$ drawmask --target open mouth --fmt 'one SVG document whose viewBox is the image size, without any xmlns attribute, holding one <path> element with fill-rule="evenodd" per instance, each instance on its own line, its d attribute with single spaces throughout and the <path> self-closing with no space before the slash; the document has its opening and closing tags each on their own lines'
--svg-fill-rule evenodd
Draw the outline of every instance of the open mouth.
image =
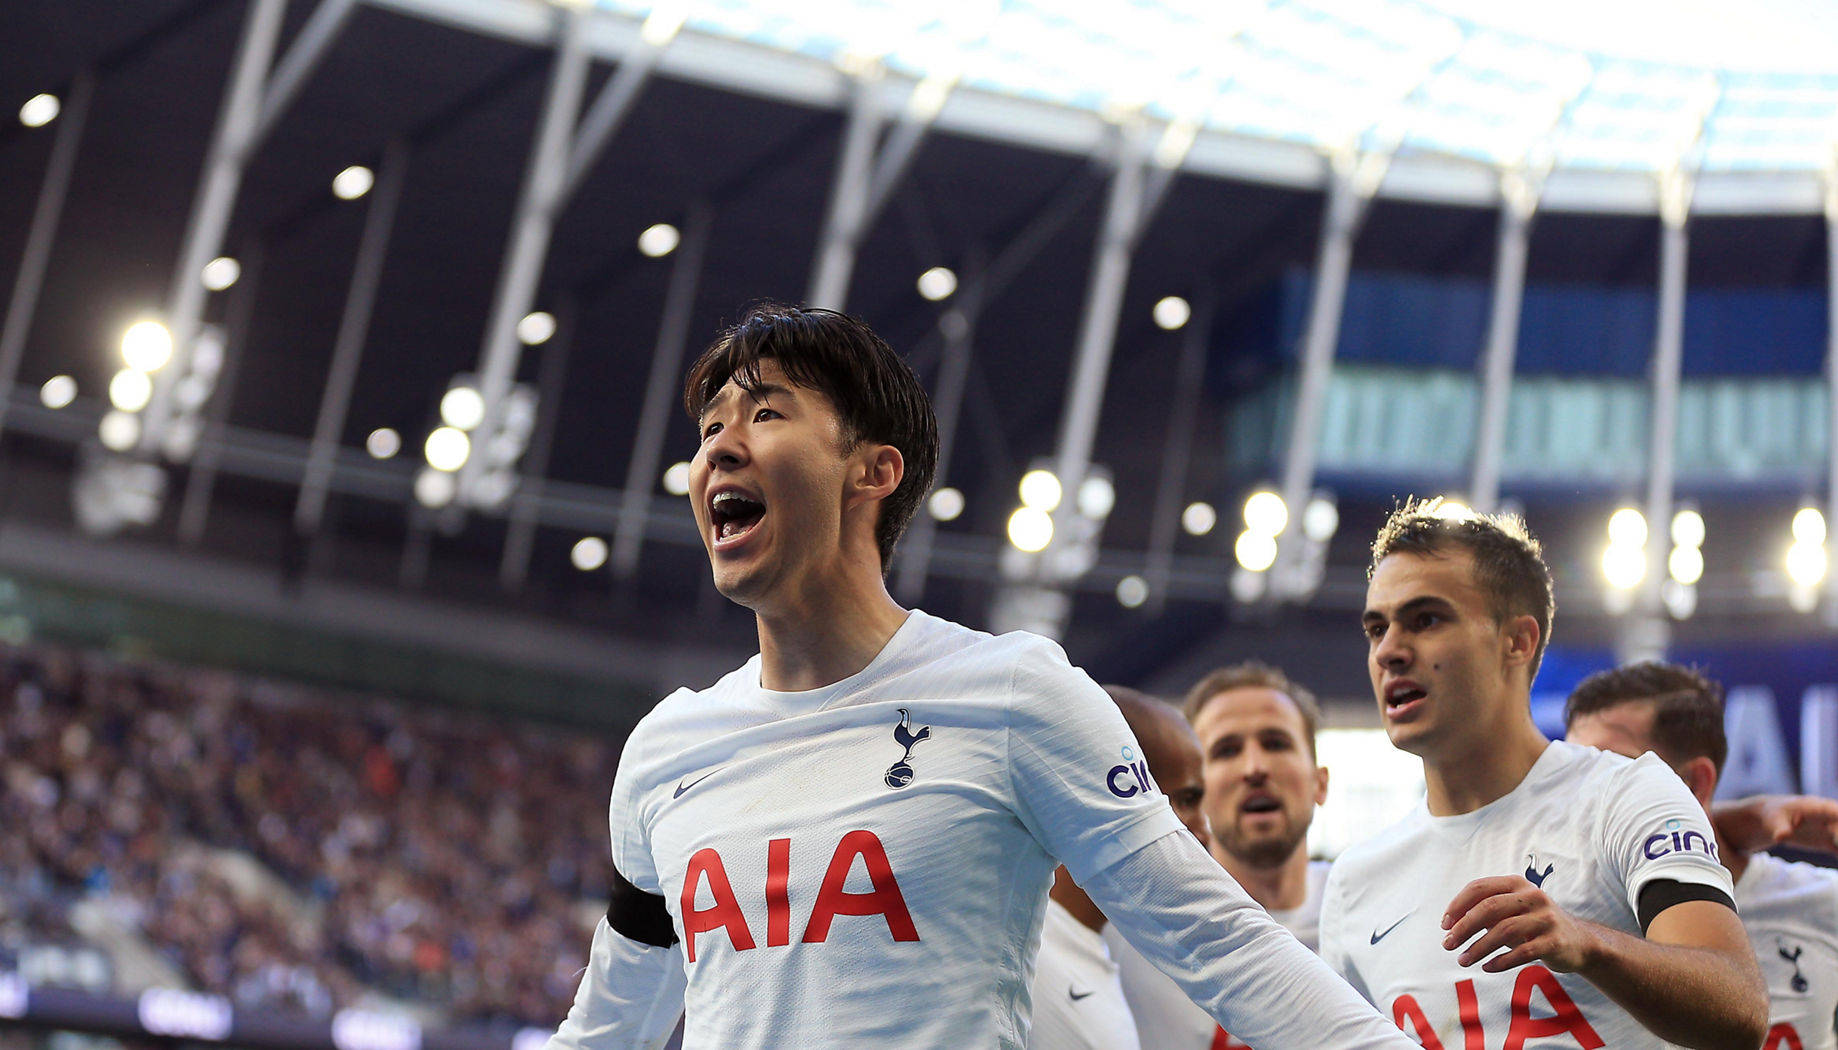
<svg viewBox="0 0 1838 1050">
<path fill-rule="evenodd" d="M 722 543 L 742 537 L 753 529 L 762 519 L 766 509 L 763 503 L 739 492 L 730 490 L 718 493 L 710 500 L 710 520 L 716 541 Z"/>
<path fill-rule="evenodd" d="M 1385 692 L 1385 706 L 1387 714 L 1399 714 L 1409 709 L 1427 696 L 1426 690 L 1412 681 L 1404 680 L 1392 684 Z"/>
<path fill-rule="evenodd" d="M 1240 813 L 1256 814 L 1278 812 L 1281 808 L 1281 802 L 1274 796 L 1260 793 L 1251 795 L 1244 799 L 1240 806 Z"/>
</svg>

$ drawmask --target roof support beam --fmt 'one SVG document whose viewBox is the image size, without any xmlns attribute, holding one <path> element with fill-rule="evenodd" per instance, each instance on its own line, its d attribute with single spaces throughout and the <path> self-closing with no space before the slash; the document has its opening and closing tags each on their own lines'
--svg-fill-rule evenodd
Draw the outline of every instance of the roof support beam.
<svg viewBox="0 0 1838 1050">
<path fill-rule="evenodd" d="M 87 70 L 75 78 L 61 108 L 59 124 L 33 216 L 20 266 L 17 272 L 0 335 L 0 432 L 4 431 L 7 412 L 18 373 L 74 169 L 74 165 L 94 89 L 95 75 Z"/>
<path fill-rule="evenodd" d="M 1209 284 L 1196 293 L 1192 314 L 1181 335 L 1179 359 L 1171 397 L 1172 403 L 1145 565 L 1149 610 L 1158 614 L 1165 606 L 1173 559 L 1173 550 L 1179 528 L 1204 373 L 1207 346 L 1216 309 L 1217 294 Z"/>
<path fill-rule="evenodd" d="M 707 203 L 697 202 L 690 206 L 667 288 L 633 450 L 628 463 L 613 540 L 611 563 L 616 579 L 631 579 L 637 571 L 649 518 L 648 510 L 657 481 L 674 396 L 681 388 L 682 360 L 688 347 L 690 325 L 712 226 L 713 210 Z"/>
<path fill-rule="evenodd" d="M 221 470 L 225 452 L 228 418 L 247 345 L 266 253 L 264 246 L 258 241 L 241 253 L 242 270 L 232 290 L 223 328 L 223 361 L 213 396 L 205 408 L 206 422 L 188 471 L 178 519 L 178 535 L 183 543 L 194 546 L 202 542 L 216 479 Z"/>
<path fill-rule="evenodd" d="M 1483 512 L 1492 512 L 1498 506 L 1502 458 L 1515 362 L 1531 222 L 1538 202 L 1536 184 L 1515 173 L 1502 177 L 1502 203 L 1490 308 L 1490 319 L 1482 360 L 1472 464 L 1467 494 L 1470 505 Z"/>
<path fill-rule="evenodd" d="M 1838 148 L 1835 148 L 1833 166 L 1826 174 L 1824 208 L 1827 237 L 1828 343 L 1826 365 L 1826 379 L 1828 390 L 1827 426 L 1827 466 L 1826 517 L 1828 532 L 1838 529 Z M 1827 570 L 1822 614 L 1827 626 L 1838 627 L 1838 576 Z M 1833 549 L 1829 539 L 1826 550 Z"/>
<path fill-rule="evenodd" d="M 523 465 L 522 477 L 510 504 L 506 541 L 499 568 L 500 583 L 506 590 L 519 591 L 526 582 L 539 520 L 539 509 L 552 453 L 573 339 L 578 328 L 579 298 L 570 291 L 556 304 L 557 330 L 543 346 L 538 376 L 538 418 Z"/>
<path fill-rule="evenodd" d="M 249 149 L 264 141 L 344 27 L 355 7 L 356 0 L 322 0 L 298 34 L 268 81 L 249 144 Z"/>
</svg>

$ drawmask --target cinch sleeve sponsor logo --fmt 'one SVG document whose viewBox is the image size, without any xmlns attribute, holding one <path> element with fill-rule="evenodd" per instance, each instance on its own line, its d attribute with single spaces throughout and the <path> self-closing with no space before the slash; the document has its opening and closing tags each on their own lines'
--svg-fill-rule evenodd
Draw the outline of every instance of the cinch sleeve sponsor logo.
<svg viewBox="0 0 1838 1050">
<path fill-rule="evenodd" d="M 1666 822 L 1664 829 L 1651 834 L 1644 839 L 1642 846 L 1643 855 L 1651 861 L 1674 853 L 1700 852 L 1714 859 L 1718 856 L 1715 844 L 1699 831 L 1685 828 L 1679 819 L 1671 819 Z"/>
<path fill-rule="evenodd" d="M 1143 793 L 1153 793 L 1159 790 L 1151 776 L 1145 761 L 1140 760 L 1132 747 L 1124 746 L 1121 750 L 1122 762 L 1108 769 L 1105 781 L 1108 791 L 1120 798 L 1130 798 Z"/>
</svg>

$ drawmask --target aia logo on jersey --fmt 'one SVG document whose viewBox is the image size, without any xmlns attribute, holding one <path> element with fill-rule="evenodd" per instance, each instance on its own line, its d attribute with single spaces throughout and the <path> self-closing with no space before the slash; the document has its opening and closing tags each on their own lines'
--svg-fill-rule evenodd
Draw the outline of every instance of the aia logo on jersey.
<svg viewBox="0 0 1838 1050">
<path fill-rule="evenodd" d="M 1665 828 L 1650 835 L 1643 841 L 1642 852 L 1647 859 L 1652 860 L 1676 853 L 1700 852 L 1714 859 L 1718 856 L 1715 844 L 1702 833 L 1694 829 L 1686 829 L 1679 819 L 1671 819 L 1666 822 Z"/>
<path fill-rule="evenodd" d="M 1124 746 L 1121 750 L 1122 763 L 1109 768 L 1106 777 L 1106 786 L 1112 794 L 1120 798 L 1130 798 L 1143 793 L 1153 793 L 1159 790 L 1149 772 L 1146 761 L 1140 760 L 1132 747 Z"/>
<path fill-rule="evenodd" d="M 914 779 L 915 771 L 910 762 L 911 753 L 916 744 L 931 737 L 930 726 L 921 727 L 915 734 L 910 727 L 910 712 L 904 708 L 899 708 L 900 721 L 893 730 L 893 739 L 904 748 L 901 758 L 888 768 L 883 780 L 890 789 L 898 789 L 907 786 Z"/>
<path fill-rule="evenodd" d="M 1565 1035 L 1579 1050 L 1603 1050 L 1606 1044 L 1550 969 L 1534 964 L 1518 969 L 1508 1006 L 1505 1047 L 1522 1048 L 1537 1041 Z M 1392 1018 L 1400 1029 L 1413 1034 L 1425 1050 L 1454 1050 L 1458 1047 L 1473 1049 L 1487 1046 L 1482 1008 L 1475 980 L 1466 978 L 1455 984 L 1455 1015 L 1462 1040 L 1445 1042 L 1430 1018 L 1434 1016 L 1444 1020 L 1443 1036 L 1458 1034 L 1445 1026 L 1450 1013 L 1431 987 L 1398 996 L 1392 1003 Z"/>
</svg>

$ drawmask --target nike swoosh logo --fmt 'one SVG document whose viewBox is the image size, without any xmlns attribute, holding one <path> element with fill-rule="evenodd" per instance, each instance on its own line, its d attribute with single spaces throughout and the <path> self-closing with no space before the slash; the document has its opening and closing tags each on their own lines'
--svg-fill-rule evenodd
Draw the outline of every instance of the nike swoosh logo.
<svg viewBox="0 0 1838 1050">
<path fill-rule="evenodd" d="M 673 798 L 679 798 L 686 792 L 692 788 L 697 784 L 718 772 L 720 767 L 706 773 L 692 781 L 680 781 L 673 794 Z"/>
<path fill-rule="evenodd" d="M 1370 945 L 1376 945 L 1393 931 L 1414 913 L 1414 910 L 1405 915 L 1381 932 L 1376 931 L 1370 935 Z"/>
<path fill-rule="evenodd" d="M 1091 990 L 1082 993 L 1075 991 L 1069 990 L 1069 995 L 1072 1001 L 1079 1001 L 1094 994 Z"/>
</svg>

